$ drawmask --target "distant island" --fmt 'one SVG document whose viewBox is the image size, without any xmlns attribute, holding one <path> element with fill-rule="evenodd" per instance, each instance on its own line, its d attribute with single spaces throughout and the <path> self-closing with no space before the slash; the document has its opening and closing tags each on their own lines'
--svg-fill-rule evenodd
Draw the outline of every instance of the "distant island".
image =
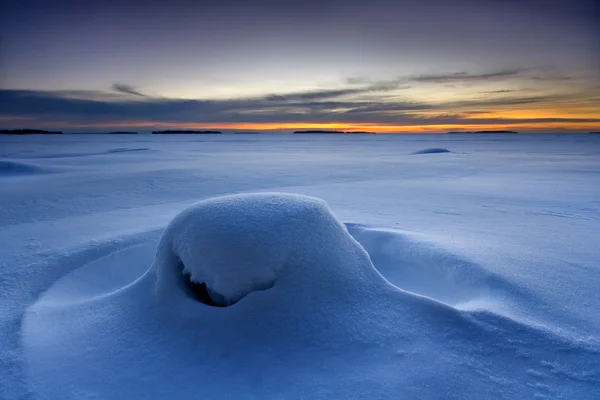
<svg viewBox="0 0 600 400">
<path fill-rule="evenodd" d="M 448 134 L 516 134 L 520 133 L 516 131 L 504 130 L 484 130 L 480 131 L 452 131 L 446 133 Z"/>
<path fill-rule="evenodd" d="M 221 134 L 222 132 L 221 131 L 203 130 L 205 131 L 191 130 L 164 130 L 162 131 L 153 131 L 152 134 Z"/>
<path fill-rule="evenodd" d="M 589 134 L 600 134 L 600 131 L 595 131 L 593 132 L 589 132 Z"/>
<path fill-rule="evenodd" d="M 109 134 L 138 134 L 138 132 L 128 131 L 117 131 L 113 132 L 109 132 Z"/>
<path fill-rule="evenodd" d="M 63 132 L 61 131 L 49 131 L 34 129 L 16 129 L 12 130 L 0 130 L 0 134 L 13 135 L 39 134 L 63 134 Z"/>
<path fill-rule="evenodd" d="M 346 132 L 342 131 L 338 131 L 322 130 L 305 130 L 301 131 L 294 131 L 293 134 L 343 134 Z"/>
</svg>

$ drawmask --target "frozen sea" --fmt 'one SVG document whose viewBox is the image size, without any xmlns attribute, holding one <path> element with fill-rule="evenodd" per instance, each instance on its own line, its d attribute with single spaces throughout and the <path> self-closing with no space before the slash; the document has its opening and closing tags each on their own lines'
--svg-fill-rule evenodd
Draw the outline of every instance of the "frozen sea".
<svg viewBox="0 0 600 400">
<path fill-rule="evenodd" d="M 504 398 L 599 399 L 600 391 L 600 135 L 120 135 L 0 136 L 0 399 L 225 399 L 487 399 Z M 150 272 L 162 230 L 179 212 L 193 203 L 219 195 L 282 192 L 322 198 L 344 228 L 328 237 L 318 215 L 299 215 L 276 222 L 291 234 L 274 237 L 252 230 L 272 213 L 225 209 L 266 253 L 278 254 L 289 246 L 305 249 L 304 273 L 285 274 L 272 288 L 251 293 L 230 307 L 218 308 L 199 303 L 172 303 L 168 312 L 155 303 L 155 276 Z M 212 241 L 214 254 L 263 261 L 255 252 L 246 257 L 231 241 Z M 237 234 L 223 226 L 212 226 L 218 237 Z"/>
</svg>

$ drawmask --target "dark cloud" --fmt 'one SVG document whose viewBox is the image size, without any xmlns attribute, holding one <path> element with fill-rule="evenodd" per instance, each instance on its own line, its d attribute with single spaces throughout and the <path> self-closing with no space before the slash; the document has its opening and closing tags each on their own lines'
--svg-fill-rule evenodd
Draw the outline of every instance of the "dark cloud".
<svg viewBox="0 0 600 400">
<path fill-rule="evenodd" d="M 192 100 L 155 98 L 145 97 L 139 101 L 126 98 L 105 100 L 64 97 L 54 92 L 7 90 L 0 90 L 0 107 L 6 115 L 21 116 L 38 116 L 46 118 L 92 120 L 96 121 L 109 120 L 148 120 L 179 122 L 247 122 L 254 121 L 265 122 L 292 121 L 298 119 L 306 121 L 332 119 L 332 116 L 349 118 L 360 115 L 377 123 L 377 118 L 410 111 L 420 111 L 434 109 L 436 105 L 406 101 L 383 102 L 373 101 L 315 101 L 315 99 L 326 98 L 335 91 L 291 94 L 284 96 L 274 95 L 245 99 L 213 100 Z"/>
<path fill-rule="evenodd" d="M 118 83 L 114 83 L 112 86 L 113 90 L 125 94 L 129 94 L 137 96 L 146 97 L 146 95 L 137 90 L 132 86 L 126 84 Z"/>
<path fill-rule="evenodd" d="M 31 117 L 39 121 L 65 121 L 70 125 L 97 123 L 104 124 L 138 121 L 161 124 L 178 123 L 228 123 L 232 122 L 261 123 L 309 122 L 314 123 L 325 122 L 369 123 L 402 125 L 439 124 L 481 124 L 546 123 L 600 122 L 600 118 L 544 118 L 526 119 L 472 118 L 483 111 L 462 111 L 467 109 L 476 110 L 481 107 L 534 103 L 555 100 L 555 97 L 539 97 L 487 99 L 437 104 L 403 101 L 314 101 L 327 96 L 311 96 L 301 93 L 282 98 L 272 96 L 244 99 L 216 100 L 195 100 L 142 97 L 132 99 L 127 97 L 104 99 L 99 94 L 90 99 L 77 98 L 73 92 L 68 92 L 69 96 L 59 92 L 0 90 L 0 116 L 7 118 Z"/>
<path fill-rule="evenodd" d="M 563 71 L 559 69 L 550 67 L 540 67 L 536 68 L 530 68 L 528 71 L 527 77 L 533 81 L 552 82 L 557 82 L 572 81 L 582 79 L 582 76 L 574 76 Z"/>
<path fill-rule="evenodd" d="M 372 81 L 365 80 L 360 81 L 361 87 L 348 88 L 342 89 L 328 89 L 289 93 L 290 94 L 270 94 L 264 98 L 271 101 L 291 101 L 322 100 L 347 96 L 374 93 L 378 93 L 401 89 L 406 89 L 410 86 L 399 86 L 400 81 Z M 345 81 L 348 82 L 360 82 L 351 78 Z"/>
<path fill-rule="evenodd" d="M 545 96 L 539 96 L 517 97 L 487 98 L 471 100 L 466 100 L 444 103 L 443 107 L 456 108 L 488 107 L 491 106 L 498 107 L 518 105 L 529 104 L 539 104 L 571 99 L 571 96 L 561 95 L 549 95 Z"/>
<path fill-rule="evenodd" d="M 485 91 L 480 93 L 487 94 L 493 94 L 506 93 L 510 93 L 518 91 L 516 90 L 496 90 L 492 91 Z"/>
<path fill-rule="evenodd" d="M 442 74 L 422 75 L 410 78 L 413 82 L 430 83 L 442 83 L 465 82 L 485 81 L 494 80 L 502 80 L 522 76 L 526 70 L 522 69 L 511 69 L 485 73 L 477 73 L 459 72 L 447 74 Z"/>
<path fill-rule="evenodd" d="M 382 91 L 393 90 L 401 88 L 411 88 L 410 84 L 438 84 L 453 88 L 458 84 L 481 83 L 492 81 L 527 80 L 540 81 L 562 81 L 573 80 L 575 78 L 560 71 L 553 68 L 515 68 L 481 73 L 465 72 L 457 72 L 434 74 L 411 76 L 400 76 L 393 79 L 385 80 L 376 80 L 364 77 L 350 77 L 345 80 L 346 84 L 354 86 L 361 85 L 371 91 L 381 90 Z M 497 90 L 482 93 L 507 93 L 516 91 L 517 90 Z"/>
<path fill-rule="evenodd" d="M 266 100 L 273 101 L 286 101 L 309 100 L 322 100 L 350 95 L 359 94 L 370 91 L 368 88 L 360 88 L 358 89 L 349 89 L 310 91 L 285 94 L 272 94 L 264 97 Z"/>
</svg>

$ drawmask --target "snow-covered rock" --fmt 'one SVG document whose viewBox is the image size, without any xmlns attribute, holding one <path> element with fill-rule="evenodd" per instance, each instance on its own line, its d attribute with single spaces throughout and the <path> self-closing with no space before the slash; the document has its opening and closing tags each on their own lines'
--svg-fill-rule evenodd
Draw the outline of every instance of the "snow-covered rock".
<svg viewBox="0 0 600 400">
<path fill-rule="evenodd" d="M 187 208 L 175 217 L 165 230 L 160 240 L 154 265 L 157 276 L 157 291 L 160 298 L 167 299 L 186 290 L 186 276 L 197 285 L 205 285 L 208 296 L 217 306 L 231 305 L 252 292 L 267 289 L 273 286 L 284 269 L 335 268 L 341 265 L 332 265 L 325 260 L 333 253 L 343 259 L 351 246 L 354 251 L 363 252 L 365 268 L 372 268 L 364 250 L 349 235 L 344 225 L 335 218 L 324 201 L 308 196 L 278 193 L 260 193 L 219 197 L 199 202 Z"/>
</svg>

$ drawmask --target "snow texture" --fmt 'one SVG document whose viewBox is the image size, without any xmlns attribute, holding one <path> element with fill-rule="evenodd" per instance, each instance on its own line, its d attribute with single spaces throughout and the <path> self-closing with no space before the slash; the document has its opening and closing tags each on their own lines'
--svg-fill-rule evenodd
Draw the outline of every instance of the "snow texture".
<svg viewBox="0 0 600 400">
<path fill-rule="evenodd" d="M 475 139 L 463 136 L 359 135 L 318 137 L 263 135 L 218 135 L 203 138 L 138 135 L 100 135 L 0 138 L 0 157 L 4 166 L 0 186 L 0 399 L 193 399 L 202 398 L 421 399 L 597 399 L 600 388 L 600 277 L 597 235 L 600 219 L 600 168 L 598 135 L 490 135 Z M 410 154 L 430 147 L 453 149 L 446 156 L 418 157 Z M 192 281 L 204 285 L 213 303 L 198 301 Z"/>
</svg>

